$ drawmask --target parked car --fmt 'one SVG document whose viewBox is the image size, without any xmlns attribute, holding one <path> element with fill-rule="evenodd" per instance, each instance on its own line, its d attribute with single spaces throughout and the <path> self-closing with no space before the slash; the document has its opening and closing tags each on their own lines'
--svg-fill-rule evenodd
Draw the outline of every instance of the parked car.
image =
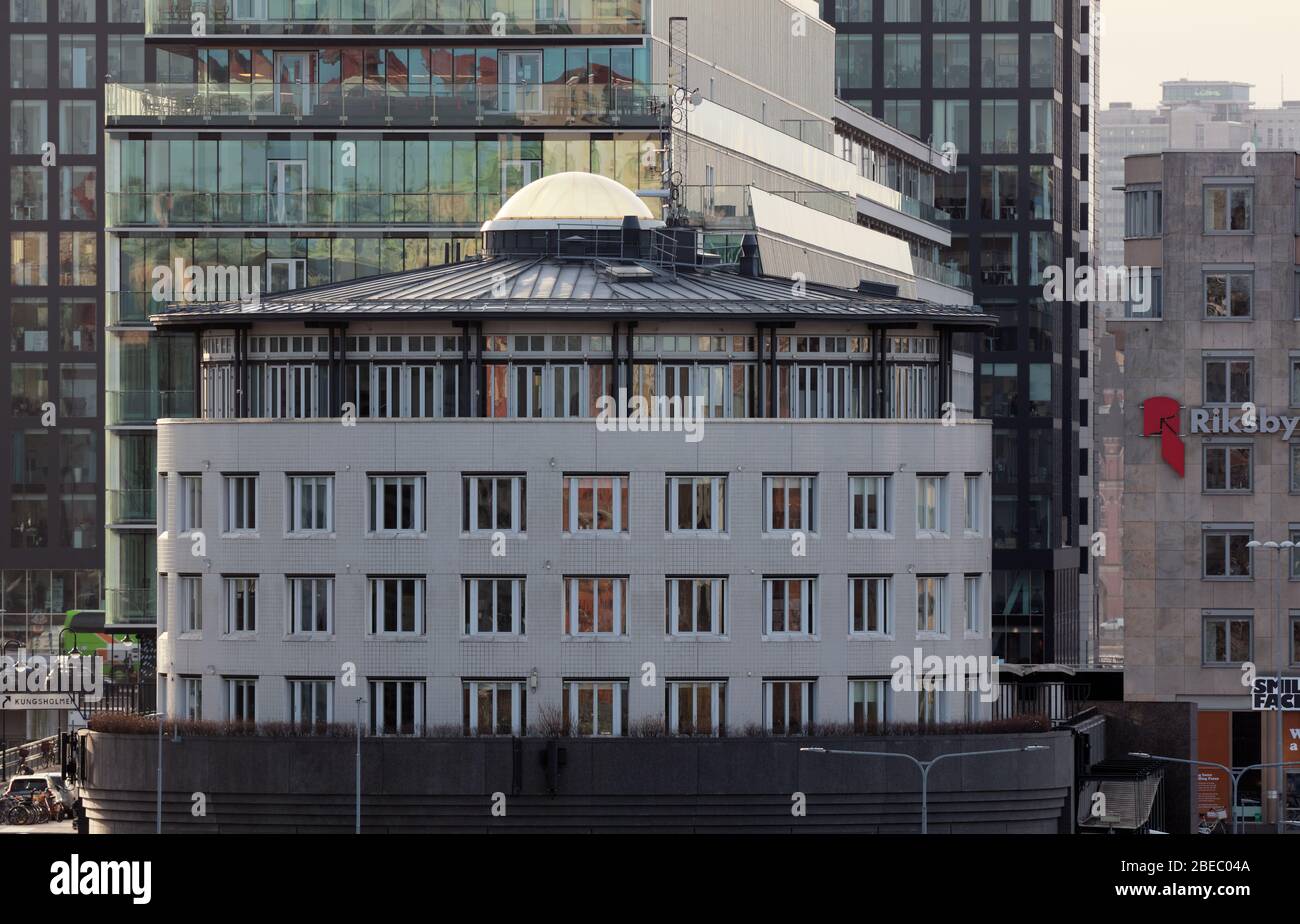
<svg viewBox="0 0 1300 924">
<path fill-rule="evenodd" d="M 66 785 L 61 775 L 56 773 L 36 773 L 34 774 L 14 776 L 9 781 L 3 796 L 25 799 L 30 799 L 36 792 L 51 790 L 62 807 L 64 817 L 72 817 L 76 797 Z"/>
</svg>

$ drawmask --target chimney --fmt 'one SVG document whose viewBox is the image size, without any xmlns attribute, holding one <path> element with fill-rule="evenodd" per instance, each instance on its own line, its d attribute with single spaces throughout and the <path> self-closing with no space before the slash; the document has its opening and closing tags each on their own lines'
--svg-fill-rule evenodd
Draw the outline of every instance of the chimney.
<svg viewBox="0 0 1300 924">
<path fill-rule="evenodd" d="M 749 233 L 744 236 L 742 241 L 739 264 L 739 271 L 742 276 L 756 278 L 761 275 L 761 263 L 758 242 L 756 235 Z"/>
<path fill-rule="evenodd" d="M 621 229 L 622 253 L 623 258 L 637 259 L 642 256 L 641 237 L 641 229 L 639 219 L 633 215 L 624 216 Z"/>
</svg>

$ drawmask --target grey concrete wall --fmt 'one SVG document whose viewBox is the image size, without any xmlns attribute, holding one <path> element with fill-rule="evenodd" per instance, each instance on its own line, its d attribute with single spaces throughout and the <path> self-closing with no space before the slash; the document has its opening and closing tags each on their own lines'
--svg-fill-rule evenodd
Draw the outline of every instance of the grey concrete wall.
<svg viewBox="0 0 1300 924">
<path fill-rule="evenodd" d="M 592 420 L 362 420 L 350 428 L 337 421 L 161 421 L 157 466 L 167 477 L 166 515 L 158 541 L 158 571 L 169 576 L 159 622 L 159 671 L 169 676 L 169 708 L 179 708 L 177 674 L 202 676 L 205 718 L 226 718 L 222 676 L 258 676 L 258 719 L 288 719 L 289 677 L 336 677 L 353 663 L 361 691 L 368 676 L 426 679 L 428 725 L 461 725 L 461 678 L 523 679 L 536 669 L 540 686 L 527 697 L 531 719 L 543 704 L 560 707 L 562 678 L 638 679 L 646 662 L 655 664 L 658 686 L 631 683 L 629 719 L 663 714 L 666 678 L 727 680 L 727 727 L 761 723 L 763 678 L 816 678 L 815 720 L 840 723 L 848 720 L 848 676 L 889 676 L 895 654 L 990 655 L 988 471 L 991 448 L 988 422 L 962 421 L 950 428 L 933 421 L 708 421 L 701 442 L 688 444 L 681 434 L 600 433 Z M 461 534 L 461 476 L 478 472 L 527 473 L 528 534 L 507 537 L 505 557 L 493 557 L 490 538 Z M 561 479 L 565 473 L 630 473 L 631 530 L 626 536 L 596 540 L 562 534 Z M 628 576 L 629 632 L 616 640 L 570 639 L 562 631 L 562 578 L 567 575 Z M 527 631 L 524 638 L 471 638 L 462 633 L 461 576 L 526 575 Z M 686 640 L 665 635 L 665 575 L 726 575 L 729 630 L 723 639 Z M 367 538 L 367 473 L 426 473 L 428 529 L 417 538 Z M 727 474 L 728 530 L 722 537 L 665 534 L 665 479 L 668 473 Z M 377 639 L 366 635 L 367 574 L 423 575 L 426 579 L 426 633 L 411 640 Z M 803 557 L 793 557 L 790 537 L 762 532 L 762 474 L 817 473 L 818 525 Z M 817 576 L 819 625 L 811 639 L 764 638 L 761 582 L 765 575 Z M 335 534 L 307 540 L 285 535 L 287 472 L 333 473 L 335 480 Z M 335 574 L 335 633 L 324 639 L 288 638 L 287 574 Z M 892 535 L 868 538 L 849 532 L 848 473 L 893 473 Z M 893 633 L 883 638 L 849 635 L 848 575 L 892 574 Z M 221 536 L 223 472 L 259 473 L 259 530 L 254 536 Z M 258 629 L 252 636 L 225 637 L 222 574 L 259 575 Z M 948 473 L 948 536 L 917 535 L 916 473 Z M 916 574 L 947 574 L 949 631 L 938 636 L 917 632 Z M 195 557 L 192 537 L 178 532 L 182 472 L 202 473 L 206 556 Z M 205 624 L 202 633 L 179 634 L 179 574 L 201 574 Z M 984 471 L 983 534 L 963 531 L 963 476 Z M 964 631 L 964 574 L 981 574 L 981 632 Z M 892 718 L 909 722 L 916 716 L 916 694 L 899 692 L 892 706 Z M 357 692 L 336 685 L 336 717 L 350 722 Z"/>
<path fill-rule="evenodd" d="M 1050 751 L 947 760 L 931 773 L 929 821 L 933 833 L 1056 833 L 1068 830 L 1073 761 L 1070 735 L 1054 734 L 863 738 L 682 740 L 638 739 L 612 741 L 521 739 L 517 772 L 512 740 L 365 739 L 362 747 L 363 831 L 377 833 L 462 832 L 759 832 L 916 833 L 919 829 L 919 771 L 907 761 L 803 754 L 799 746 L 897 751 L 923 758 L 958 751 L 1049 745 Z M 164 833 L 348 833 L 353 827 L 355 742 L 349 739 L 271 739 L 183 737 L 178 744 L 164 738 Z M 89 734 L 84 794 L 92 833 L 145 833 L 154 831 L 157 742 L 153 736 Z M 552 743 L 563 751 L 563 762 L 551 795 L 543 759 Z M 794 817 L 792 796 L 799 791 L 806 796 L 807 816 Z M 196 817 L 190 812 L 195 792 L 206 798 L 206 816 Z M 492 816 L 493 793 L 504 794 L 505 817 Z"/>
</svg>

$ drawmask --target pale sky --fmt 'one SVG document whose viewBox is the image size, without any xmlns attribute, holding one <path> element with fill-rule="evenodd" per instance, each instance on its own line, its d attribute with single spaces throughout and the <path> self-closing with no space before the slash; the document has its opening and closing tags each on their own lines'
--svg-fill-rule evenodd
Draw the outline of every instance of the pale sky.
<svg viewBox="0 0 1300 924">
<path fill-rule="evenodd" d="M 1295 0 L 1102 0 L 1101 91 L 1103 108 L 1115 101 L 1129 101 L 1139 108 L 1153 108 L 1158 101 L 1161 81 L 1178 79 L 1239 81 L 1254 84 L 1254 98 L 1257 108 L 1275 108 L 1281 100 L 1284 79 L 1287 98 L 1300 100 L 1300 56 L 1297 52 L 1297 38 L 1300 34 L 1300 3 Z"/>
</svg>

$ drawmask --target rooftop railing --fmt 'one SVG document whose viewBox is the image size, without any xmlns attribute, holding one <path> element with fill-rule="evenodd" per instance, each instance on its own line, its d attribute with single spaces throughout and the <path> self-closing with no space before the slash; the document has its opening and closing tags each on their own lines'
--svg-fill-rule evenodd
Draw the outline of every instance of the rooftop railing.
<svg viewBox="0 0 1300 924">
<path fill-rule="evenodd" d="M 379 127 L 430 125 L 481 127 L 588 127 L 659 129 L 667 120 L 667 86 L 640 84 L 426 84 L 349 78 L 339 83 L 277 83 L 266 81 L 237 84 L 162 83 L 105 85 L 106 116 L 108 127 L 292 125 Z"/>
<path fill-rule="evenodd" d="M 752 230 L 754 226 L 750 186 L 742 185 L 684 186 L 681 191 L 681 203 L 690 221 L 709 230 Z M 777 196 L 845 221 L 856 222 L 856 204 L 849 194 L 830 191 L 764 191 L 770 195 Z"/>
<path fill-rule="evenodd" d="M 642 0 L 146 0 L 146 35 L 192 35 L 195 14 L 203 14 L 205 34 L 272 34 L 506 36 L 640 35 L 646 31 Z"/>
</svg>

